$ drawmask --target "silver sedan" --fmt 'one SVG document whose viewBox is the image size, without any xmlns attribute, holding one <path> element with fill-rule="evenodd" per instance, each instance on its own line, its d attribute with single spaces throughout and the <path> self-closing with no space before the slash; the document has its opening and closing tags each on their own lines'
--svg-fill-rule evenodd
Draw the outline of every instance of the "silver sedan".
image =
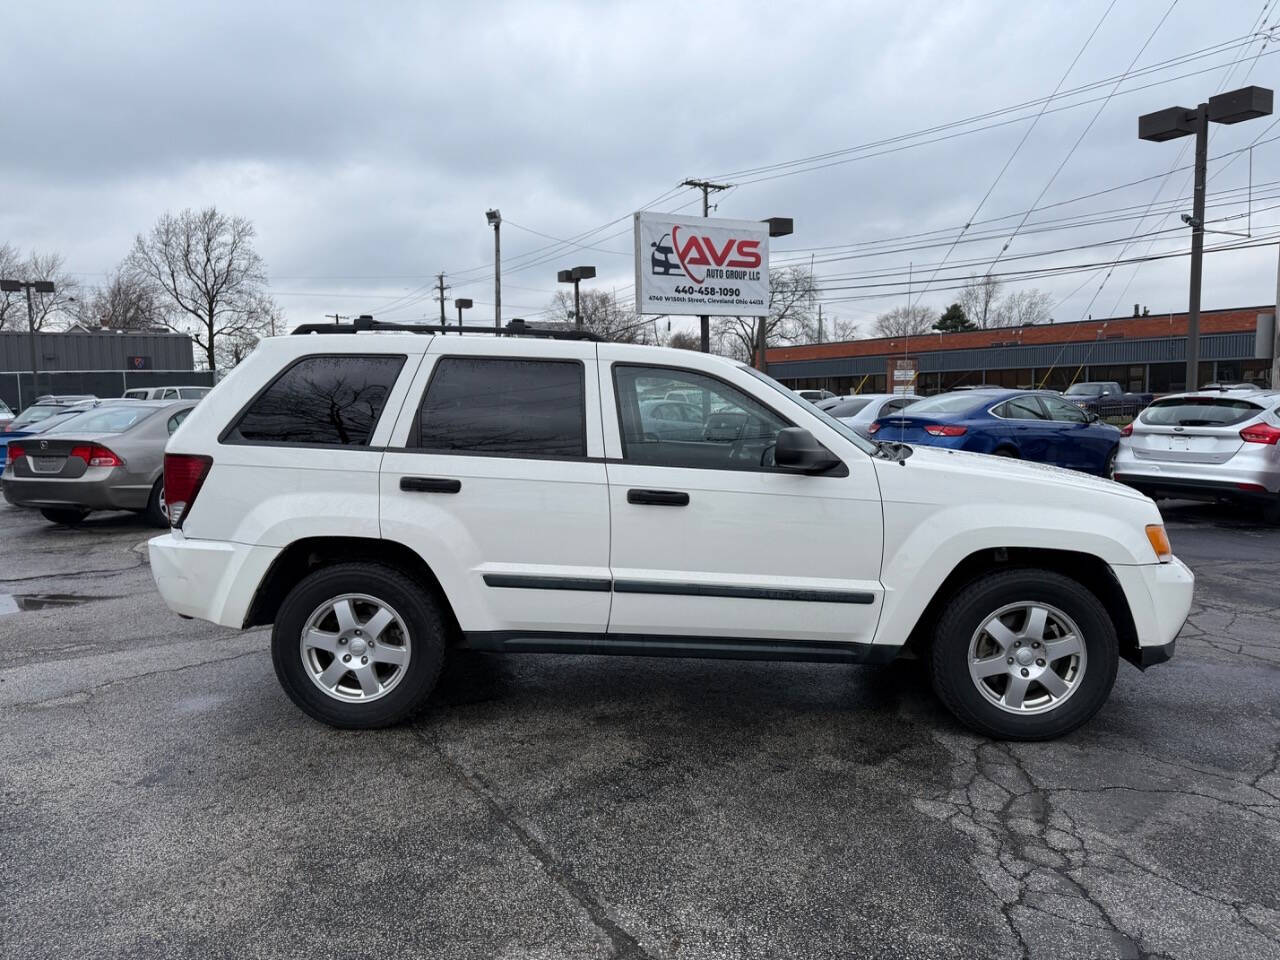
<svg viewBox="0 0 1280 960">
<path fill-rule="evenodd" d="M 1115 465 L 1115 479 L 1153 496 L 1258 502 L 1271 521 L 1280 521 L 1280 392 L 1226 387 L 1162 397 L 1151 404 L 1124 430 Z"/>
<path fill-rule="evenodd" d="M 72 418 L 40 435 L 16 439 L 9 444 L 9 460 L 0 482 L 6 500 L 14 505 L 39 509 L 45 518 L 56 523 L 78 523 L 92 510 L 130 510 L 141 513 L 156 526 L 168 525 L 163 493 L 163 453 L 166 442 L 197 402 L 189 400 L 177 401 L 135 401 L 128 404 L 105 405 Z"/>
<path fill-rule="evenodd" d="M 818 403 L 819 408 L 850 426 L 862 436 L 869 436 L 868 429 L 872 422 L 882 417 L 892 415 L 899 412 L 906 407 L 924 398 L 916 395 L 888 394 L 858 394 L 825 400 Z"/>
</svg>

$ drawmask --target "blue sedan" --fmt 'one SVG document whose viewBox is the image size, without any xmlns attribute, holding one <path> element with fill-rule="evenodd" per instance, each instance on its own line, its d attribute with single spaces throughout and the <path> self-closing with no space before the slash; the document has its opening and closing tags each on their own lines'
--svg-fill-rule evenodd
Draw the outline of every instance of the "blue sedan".
<svg viewBox="0 0 1280 960">
<path fill-rule="evenodd" d="M 1122 432 L 1053 392 L 993 389 L 954 392 L 935 396 L 913 404 L 900 413 L 878 419 L 868 430 L 874 439 L 942 447 L 1023 459 L 1110 477 Z"/>
</svg>

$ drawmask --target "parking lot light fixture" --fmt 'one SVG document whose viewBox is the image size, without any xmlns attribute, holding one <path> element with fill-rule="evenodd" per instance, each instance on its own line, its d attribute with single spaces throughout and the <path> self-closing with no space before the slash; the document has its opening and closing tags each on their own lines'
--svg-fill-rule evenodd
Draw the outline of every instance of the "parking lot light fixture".
<svg viewBox="0 0 1280 960">
<path fill-rule="evenodd" d="M 768 225 L 769 238 L 774 238 L 792 235 L 794 228 L 793 218 L 787 217 L 766 217 L 762 222 Z M 765 353 L 767 346 L 767 316 L 762 316 L 758 318 L 757 339 L 757 368 L 762 372 L 767 372 L 767 362 Z"/>
<path fill-rule="evenodd" d="M 463 309 L 469 309 L 473 307 L 473 300 L 468 298 L 454 299 L 454 304 L 457 310 L 458 316 L 458 324 L 461 332 L 461 328 L 463 324 L 462 313 Z"/>
<path fill-rule="evenodd" d="M 582 329 L 583 323 L 580 307 L 579 286 L 581 280 L 594 278 L 596 274 L 596 266 L 579 266 L 566 270 L 560 270 L 557 274 L 557 280 L 561 283 L 572 283 L 574 288 L 574 316 L 577 329 Z"/>
<path fill-rule="evenodd" d="M 38 355 L 36 343 L 36 330 L 34 326 L 34 311 L 31 293 L 50 294 L 55 293 L 55 286 L 53 282 L 45 280 L 25 281 L 10 279 L 0 279 L 0 291 L 7 292 L 25 291 L 29 326 L 29 343 L 32 380 L 32 390 L 33 398 L 40 395 L 38 384 Z M 19 381 L 19 405 L 22 406 L 21 397 L 21 387 Z"/>
<path fill-rule="evenodd" d="M 501 264 L 500 249 L 500 228 L 502 220 L 500 212 L 496 207 L 486 211 L 486 217 L 488 224 L 494 229 L 494 273 L 495 295 L 494 311 L 495 317 L 495 331 L 501 330 L 501 292 L 500 269 Z"/>
<path fill-rule="evenodd" d="M 1204 237 L 1208 123 L 1233 124 L 1272 114 L 1273 91 L 1264 87 L 1250 86 L 1211 97 L 1194 108 L 1175 106 L 1140 116 L 1138 122 L 1138 139 L 1156 143 L 1193 135 L 1196 139 L 1194 173 L 1193 214 L 1181 217 L 1192 229 L 1185 390 L 1198 389 L 1200 310 Z"/>
</svg>

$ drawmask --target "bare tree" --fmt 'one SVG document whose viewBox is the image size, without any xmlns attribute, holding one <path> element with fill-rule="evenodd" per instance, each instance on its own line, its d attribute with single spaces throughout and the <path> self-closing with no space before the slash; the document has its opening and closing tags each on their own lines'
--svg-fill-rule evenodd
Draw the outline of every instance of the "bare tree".
<svg viewBox="0 0 1280 960">
<path fill-rule="evenodd" d="M 163 305 L 154 284 L 138 274 L 121 266 L 108 276 L 105 284 L 87 290 L 77 303 L 74 312 L 76 319 L 87 328 L 101 327 L 114 330 L 144 330 L 165 327 L 167 319 Z"/>
<path fill-rule="evenodd" d="M 652 319 L 639 316 L 632 311 L 618 304 L 616 297 L 611 292 L 600 290 L 583 290 L 580 294 L 580 304 L 584 327 L 609 341 L 632 343 L 657 343 L 657 336 Z M 572 326 L 576 324 L 573 295 L 566 291 L 560 290 L 554 296 L 545 315 L 546 321 Z"/>
<path fill-rule="evenodd" d="M 808 341 L 808 331 L 815 328 L 811 306 L 816 289 L 813 274 L 806 268 L 792 267 L 772 271 L 770 277 L 770 293 L 769 312 L 765 320 L 765 337 L 768 345 L 791 344 Z M 750 363 L 755 356 L 759 335 L 759 317 L 722 317 L 715 321 L 713 332 L 716 352 Z"/>
<path fill-rule="evenodd" d="M 72 275 L 65 270 L 63 256 L 56 252 L 44 254 L 33 252 L 18 269 L 24 274 L 20 279 L 51 282 L 55 288 L 53 293 L 32 292 L 32 324 L 37 331 L 53 325 L 55 319 L 71 315 L 72 303 L 79 297 L 79 284 Z"/>
<path fill-rule="evenodd" d="M 178 214 L 164 213 L 148 235 L 138 235 L 125 266 L 156 284 L 172 312 L 165 325 L 189 335 L 205 354 L 210 369 L 216 369 L 220 358 L 219 340 L 255 333 L 254 326 L 261 323 L 260 300 L 265 291 L 266 277 L 263 262 L 253 248 L 254 227 L 248 219 L 225 215 L 211 207 L 198 211 L 187 209 Z"/>
<path fill-rule="evenodd" d="M 1038 289 L 1033 288 L 1013 291 L 1001 300 L 996 311 L 1000 326 L 1018 326 L 1043 323 L 1049 320 L 1053 299 L 1048 293 Z"/>
<path fill-rule="evenodd" d="M 666 345 L 673 348 L 696 351 L 700 350 L 701 342 L 699 334 L 689 331 L 679 330 L 672 333 Z"/>
<path fill-rule="evenodd" d="M 880 315 L 875 322 L 874 329 L 877 335 L 883 337 L 895 337 L 919 335 L 929 332 L 937 320 L 937 312 L 932 308 L 916 304 L 909 306 L 899 306 Z"/>
<path fill-rule="evenodd" d="M 977 325 L 981 329 L 999 325 L 999 320 L 997 307 L 1003 284 L 997 279 L 990 276 L 979 277 L 972 275 L 959 292 L 958 300 L 966 318 Z"/>
<path fill-rule="evenodd" d="M 0 330 L 10 327 L 15 328 L 25 325 L 25 295 L 20 292 L 0 292 Z M 0 244 L 0 279 L 21 280 L 25 279 L 24 270 L 18 250 L 9 243 Z"/>
<path fill-rule="evenodd" d="M 278 336 L 285 332 L 282 312 L 272 297 L 262 294 L 257 297 L 249 310 L 244 323 L 240 328 L 220 339 L 217 347 L 220 366 L 224 368 L 232 368 L 248 356 L 263 337 Z"/>
</svg>

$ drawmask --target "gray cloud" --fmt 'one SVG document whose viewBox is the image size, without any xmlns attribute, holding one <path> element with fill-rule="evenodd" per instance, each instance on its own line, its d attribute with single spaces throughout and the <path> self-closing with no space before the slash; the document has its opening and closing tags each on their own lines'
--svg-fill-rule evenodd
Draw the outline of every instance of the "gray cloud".
<svg viewBox="0 0 1280 960">
<path fill-rule="evenodd" d="M 0 215 L 0 241 L 62 252 L 87 281 L 111 267 L 163 210 L 213 203 L 254 220 L 278 297 L 293 321 L 391 307 L 403 318 L 435 309 L 429 300 L 396 301 L 443 269 L 454 275 L 455 293 L 477 299 L 477 314 L 489 309 L 491 242 L 482 212 L 497 205 L 512 224 L 504 232 L 507 313 L 534 311 L 551 297 L 557 267 L 596 262 L 601 285 L 624 289 L 633 278 L 624 221 L 588 241 L 615 254 L 567 249 L 534 268 L 518 269 L 522 254 L 550 243 L 513 225 L 567 238 L 623 215 L 687 178 L 743 169 L 863 143 L 1048 94 L 1106 6 L 1098 1 L 1067 6 L 1017 3 L 399 4 L 213 4 L 24 5 L 8 12 L 0 50 L 10 76 L 24 78 L 0 92 L 11 133 L 0 166 L 9 193 Z M 742 188 L 721 197 L 720 214 L 737 217 L 794 216 L 798 232 L 777 248 L 794 249 L 908 234 L 965 222 L 1026 128 L 1020 124 Z M 1169 169 L 1179 148 L 1136 141 L 1136 114 L 1212 94 L 1227 74 L 1223 69 L 1114 98 L 1044 199 L 1047 204 Z M 1087 106 L 1044 117 L 983 209 L 982 217 L 1012 213 L 1030 205 L 1097 107 Z M 1148 64 L 1244 34 L 1257 19 L 1257 3 L 1177 5 L 1139 63 Z M 1154 1 L 1117 5 L 1067 81 L 1068 86 L 1120 73 L 1169 4 Z M 1274 300 L 1275 250 L 1267 248 L 1212 256 L 1206 268 L 1205 306 L 1229 306 Z M 1186 262 L 1142 266 L 1122 298 L 1163 312 L 1186 304 Z M 1128 235 L 1129 222 L 1019 238 L 1009 252 L 1024 253 Z M 919 251 L 820 267 L 820 275 L 936 261 L 943 251 Z M 1099 210 L 1151 200 L 1154 182 L 1062 211 Z M 1216 131 L 1211 154 L 1244 146 L 1266 126 L 1257 122 Z M 1277 143 L 1254 151 L 1253 181 L 1275 179 Z M 831 304 L 836 314 L 863 318 L 896 303 L 888 299 Z M 1106 314 L 1130 277 L 1118 270 L 1091 311 Z M 1062 304 L 1057 319 L 1081 318 L 1093 287 Z M 957 248 L 955 259 L 997 255 L 999 239 Z M 1238 161 L 1210 189 L 1247 184 L 1248 164 Z M 1106 259 L 1117 247 L 1060 254 L 1057 264 Z M 1071 276 L 1033 282 L 1063 297 L 1085 278 Z M 1275 58 L 1261 58 L 1249 82 L 1274 83 Z M 1257 214 L 1254 226 L 1278 223 L 1274 212 Z M 1235 52 L 1184 69 L 1229 63 Z M 1176 173 L 1162 196 L 1170 197 L 1186 175 Z M 924 299 L 941 307 L 950 296 L 937 291 Z M 687 193 L 671 197 L 668 208 L 694 199 Z M 1178 233 L 1155 250 L 1186 243 Z"/>
</svg>

